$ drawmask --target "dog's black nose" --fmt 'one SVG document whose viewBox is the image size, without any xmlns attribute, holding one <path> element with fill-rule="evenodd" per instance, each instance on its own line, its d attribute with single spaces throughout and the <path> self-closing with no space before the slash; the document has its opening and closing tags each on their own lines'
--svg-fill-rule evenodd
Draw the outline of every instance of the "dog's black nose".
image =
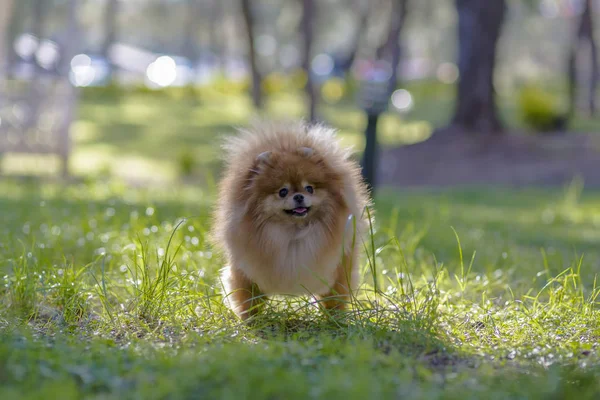
<svg viewBox="0 0 600 400">
<path fill-rule="evenodd" d="M 293 198 L 296 202 L 300 203 L 304 201 L 304 196 L 301 194 L 295 194 Z"/>
</svg>

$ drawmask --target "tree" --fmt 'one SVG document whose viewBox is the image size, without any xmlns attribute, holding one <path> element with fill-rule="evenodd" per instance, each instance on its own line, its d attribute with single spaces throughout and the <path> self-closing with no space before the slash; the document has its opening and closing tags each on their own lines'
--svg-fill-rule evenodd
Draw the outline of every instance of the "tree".
<svg viewBox="0 0 600 400">
<path fill-rule="evenodd" d="M 187 0 L 187 6 L 186 10 L 187 12 L 184 30 L 184 34 L 182 50 L 182 54 L 190 60 L 195 65 L 198 58 L 198 48 L 197 44 L 198 36 L 198 30 L 201 13 L 200 1 L 194 0 Z"/>
<path fill-rule="evenodd" d="M 242 10 L 245 22 L 245 26 L 247 31 L 247 35 L 249 48 L 249 60 L 251 69 L 252 83 L 252 97 L 255 108 L 262 108 L 262 94 L 261 90 L 262 78 L 257 61 L 255 46 L 254 23 L 252 12 L 251 1 L 249 0 L 242 0 Z"/>
<path fill-rule="evenodd" d="M 209 11 L 209 40 L 211 49 L 214 51 L 218 58 L 221 71 L 225 73 L 227 65 L 228 53 L 228 43 L 226 25 L 225 21 L 227 20 L 230 11 L 229 2 L 225 0 L 214 0 L 210 2 Z"/>
<path fill-rule="evenodd" d="M 44 0 L 34 0 L 33 5 L 33 25 L 31 29 L 32 34 L 41 41 L 44 34 L 44 25 L 45 21 L 46 9 L 47 2 Z M 40 64 L 34 59 L 35 70 L 34 79 L 42 72 L 42 68 Z"/>
<path fill-rule="evenodd" d="M 594 37 L 593 8 L 591 0 L 584 0 L 584 8 L 578 23 L 577 30 L 570 49 L 568 65 L 569 95 L 569 117 L 573 116 L 576 108 L 577 86 L 577 59 L 581 45 L 586 41 L 590 47 L 590 60 L 591 72 L 588 103 L 589 113 L 594 116 L 596 109 L 595 101 L 597 84 L 600 71 L 598 62 L 597 45 Z"/>
<path fill-rule="evenodd" d="M 378 50 L 378 57 L 388 61 L 391 69 L 391 73 L 388 86 L 388 92 L 391 94 L 396 87 L 397 83 L 397 75 L 401 54 L 401 50 L 399 38 L 402 27 L 406 18 L 408 1 L 406 0 L 391 0 L 390 26 L 389 27 L 388 35 L 384 43 Z"/>
<path fill-rule="evenodd" d="M 386 83 L 384 80 L 383 85 L 376 83 L 373 88 L 372 83 L 368 83 L 364 90 L 363 96 L 368 97 L 370 106 L 365 110 L 367 113 L 367 125 L 365 131 L 365 148 L 362 161 L 363 175 L 365 180 L 370 187 L 374 190 L 376 186 L 377 148 L 377 127 L 379 117 L 384 108 L 380 106 L 383 102 L 386 107 L 390 96 L 397 86 L 397 75 L 401 52 L 399 37 L 406 17 L 408 0 L 391 0 L 390 4 L 391 8 L 388 34 L 382 46 L 377 49 L 376 54 L 377 58 L 385 61 L 390 73 Z M 380 105 L 373 107 L 376 104 Z"/>
<path fill-rule="evenodd" d="M 14 4 L 14 0 L 0 0 L 0 78 L 3 78 L 6 71 L 9 66 L 7 62 L 9 58 L 8 55 L 10 46 L 8 42 L 9 32 L 10 23 Z"/>
<path fill-rule="evenodd" d="M 459 41 L 458 64 L 460 76 L 458 84 L 455 113 L 452 122 L 453 126 L 470 132 L 493 133 L 501 132 L 503 128 L 499 118 L 495 99 L 494 76 L 498 41 L 506 12 L 506 0 L 455 0 L 458 16 L 458 37 Z"/>
<path fill-rule="evenodd" d="M 309 121 L 313 122 L 316 121 L 316 111 L 317 95 L 311 71 L 312 49 L 314 34 L 314 25 L 315 5 L 314 0 L 303 0 L 303 11 L 301 24 L 301 28 L 303 36 L 303 54 L 302 56 L 303 68 L 306 74 L 306 82 L 305 89 L 309 102 L 309 110 L 308 115 Z"/>
<path fill-rule="evenodd" d="M 30 81 L 27 95 L 29 110 L 23 123 L 23 126 L 25 130 L 31 129 L 37 122 L 38 114 L 42 101 L 44 87 L 45 86 L 39 83 L 44 70 L 34 55 L 33 59 L 34 71 Z M 32 12 L 33 14 L 31 32 L 40 42 L 44 34 L 44 18 L 46 9 L 45 7 L 47 3 L 43 0 L 34 0 L 32 4 Z M 64 61 L 65 57 L 63 53 L 60 58 Z"/>
<path fill-rule="evenodd" d="M 81 0 L 68 0 L 67 7 L 67 24 L 65 28 L 65 33 L 61 41 L 62 52 L 61 61 L 59 65 L 59 74 L 65 81 L 69 81 L 69 76 L 71 69 L 71 60 L 77 53 L 81 40 L 78 36 L 79 31 L 79 26 L 78 13 Z"/>
<path fill-rule="evenodd" d="M 353 36 L 350 42 L 352 46 L 346 57 L 344 59 L 341 66 L 344 71 L 347 71 L 351 69 L 358 53 L 362 36 L 363 36 L 368 24 L 370 9 L 370 5 L 368 1 L 359 0 L 355 0 L 354 4 L 355 14 L 358 18 L 356 28 L 353 32 Z"/>
<path fill-rule="evenodd" d="M 79 43 L 78 6 L 79 0 L 68 0 L 68 12 L 67 33 L 62 44 L 64 53 L 62 59 L 61 66 L 59 71 L 61 76 L 66 84 L 66 91 L 64 101 L 64 112 L 63 123 L 60 129 L 61 131 L 59 147 L 62 161 L 62 172 L 63 176 L 67 176 L 69 172 L 68 167 L 68 158 L 71 150 L 70 131 L 75 114 L 78 100 L 76 89 L 73 85 L 69 83 L 70 61 L 75 54 Z"/>
<path fill-rule="evenodd" d="M 101 51 L 103 56 L 108 62 L 109 65 L 108 76 L 109 81 L 113 79 L 113 71 L 114 65 L 111 58 L 110 51 L 116 40 L 118 32 L 117 26 L 118 6 L 119 0 L 106 0 L 106 7 L 104 17 L 104 40 Z"/>
</svg>

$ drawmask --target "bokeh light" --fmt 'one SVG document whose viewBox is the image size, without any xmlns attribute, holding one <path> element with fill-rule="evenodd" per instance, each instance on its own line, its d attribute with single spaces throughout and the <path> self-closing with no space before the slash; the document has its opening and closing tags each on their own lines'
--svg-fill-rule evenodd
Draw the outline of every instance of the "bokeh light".
<svg viewBox="0 0 600 400">
<path fill-rule="evenodd" d="M 392 104 L 398 111 L 405 112 L 409 111 L 413 106 L 413 99 L 411 93 L 404 89 L 399 89 L 394 91 L 391 97 Z"/>
<path fill-rule="evenodd" d="M 36 60 L 42 68 L 46 69 L 50 69 L 55 66 L 58 62 L 60 57 L 59 47 L 56 43 L 52 41 L 45 40 L 40 43 L 35 55 Z"/>
<path fill-rule="evenodd" d="M 345 87 L 343 79 L 338 78 L 333 78 L 328 80 L 322 85 L 321 92 L 323 98 L 326 102 L 331 103 L 336 103 L 340 101 L 344 95 L 345 91 Z"/>
<path fill-rule="evenodd" d="M 439 81 L 446 84 L 450 84 L 454 83 L 458 80 L 459 76 L 459 71 L 457 67 L 454 63 L 447 62 L 442 64 L 438 67 L 436 75 Z"/>
<path fill-rule="evenodd" d="M 14 47 L 15 53 L 23 59 L 27 59 L 33 56 L 38 48 L 39 42 L 38 38 L 33 35 L 29 34 L 23 34 L 16 39 L 14 43 Z"/>
<path fill-rule="evenodd" d="M 90 57 L 86 54 L 79 54 L 74 56 L 70 64 L 71 65 L 70 80 L 73 85 L 80 87 L 85 87 L 90 85 L 94 80 L 96 76 L 95 70 L 92 66 L 92 61 Z"/>
<path fill-rule="evenodd" d="M 151 83 L 161 87 L 167 87 L 173 84 L 177 78 L 177 66 L 173 58 L 166 56 L 160 56 L 152 63 L 147 67 L 147 78 Z"/>
<path fill-rule="evenodd" d="M 334 66 L 334 60 L 330 55 L 326 54 L 320 54 L 313 58 L 311 65 L 311 68 L 314 73 L 319 76 L 326 76 L 332 73 Z"/>
</svg>

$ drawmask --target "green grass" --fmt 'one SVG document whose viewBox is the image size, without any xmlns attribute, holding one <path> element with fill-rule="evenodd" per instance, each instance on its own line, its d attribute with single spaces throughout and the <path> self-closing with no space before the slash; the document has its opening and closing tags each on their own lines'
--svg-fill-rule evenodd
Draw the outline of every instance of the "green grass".
<svg viewBox="0 0 600 400">
<path fill-rule="evenodd" d="M 255 115 L 250 98 L 238 89 L 212 87 L 201 90 L 196 98 L 186 97 L 183 91 L 151 94 L 147 92 L 125 92 L 102 90 L 84 92 L 76 121 L 73 127 L 73 150 L 70 166 L 71 172 L 76 175 L 112 175 L 133 180 L 176 181 L 185 173 L 197 181 L 203 182 L 206 175 L 220 171 L 218 135 L 231 134 L 234 126 L 244 125 Z M 446 125 L 450 119 L 453 107 L 454 87 L 434 82 L 417 82 L 405 85 L 413 96 L 414 107 L 404 115 L 391 111 L 382 116 L 379 127 L 379 141 L 386 147 L 421 141 L 429 137 L 434 129 Z M 348 93 L 340 102 L 331 105 L 322 100 L 319 106 L 320 117 L 327 123 L 337 128 L 344 143 L 362 151 L 364 144 L 363 132 L 366 124 L 365 116 L 357 107 L 354 95 Z M 303 93 L 298 91 L 272 93 L 266 99 L 265 114 L 272 118 L 295 118 L 303 116 L 306 110 Z M 40 174 L 57 173 L 60 164 L 50 157 L 14 155 L 8 153 L 0 162 L 7 173 L 27 174 L 33 172 Z M 523 128 L 518 115 L 516 96 L 504 95 L 500 99 L 501 114 L 509 127 Z M 572 126 L 574 132 L 600 130 L 599 120 L 578 115 Z"/>
<path fill-rule="evenodd" d="M 235 127 L 242 126 L 258 114 L 253 109 L 250 99 L 244 95 L 232 93 L 225 94 L 216 90 L 206 89 L 196 101 L 189 98 L 145 93 L 126 93 L 121 96 L 94 93 L 84 95 L 80 104 L 78 118 L 72 127 L 74 146 L 70 164 L 72 174 L 87 176 L 110 175 L 133 180 L 156 180 L 172 182 L 180 178 L 183 171 L 189 172 L 193 179 L 203 182 L 207 174 L 214 175 L 220 170 L 219 149 L 219 137 L 233 132 Z M 359 151 L 363 146 L 363 130 L 367 120 L 350 98 L 336 105 L 322 104 L 320 109 L 326 122 L 338 128 L 344 144 L 355 147 Z M 431 132 L 431 127 L 425 121 L 404 121 L 397 115 L 391 113 L 382 119 L 380 138 L 386 146 L 425 139 Z M 39 174 L 55 173 L 59 167 L 57 161 L 48 157 L 15 155 L 9 154 L 4 157 L 3 166 L 7 173 L 27 174 L 33 172 Z M 305 106 L 301 92 L 274 94 L 268 98 L 264 113 L 268 114 L 270 118 L 300 118 L 304 113 Z"/>
<path fill-rule="evenodd" d="M 117 176 L 141 179 L 163 179 L 171 181 L 179 177 L 184 163 L 192 164 L 192 174 L 197 178 L 203 179 L 206 172 L 216 174 L 220 169 L 218 136 L 231 134 L 235 126 L 242 126 L 257 114 L 247 96 L 222 93 L 208 89 L 197 101 L 144 94 L 128 94 L 116 102 L 113 96 L 87 96 L 81 106 L 79 119 L 74 128 L 76 147 L 73 155 L 72 166 L 75 174 L 86 174 L 104 171 Z M 335 105 L 321 104 L 321 113 L 326 122 L 338 128 L 344 144 L 354 146 L 359 150 L 363 147 L 363 130 L 367 120 L 349 98 Z M 390 113 L 382 119 L 380 139 L 388 146 L 425 139 L 431 133 L 432 127 L 426 122 L 419 120 L 404 120 L 398 115 Z M 271 118 L 300 118 L 304 113 L 303 93 L 279 93 L 268 97 L 264 112 Z"/>
<path fill-rule="evenodd" d="M 600 250 L 600 192 L 584 191 L 578 182 L 563 190 L 519 190 L 479 188 L 432 191 L 382 191 L 375 200 L 376 222 L 362 261 L 363 283 L 348 314 L 330 316 L 315 309 L 307 299 L 276 298 L 268 303 L 267 312 L 249 324 L 243 324 L 225 307 L 218 272 L 224 262 L 206 242 L 214 196 L 214 174 L 220 170 L 217 136 L 245 123 L 253 115 L 248 97 L 208 89 L 197 99 L 140 94 L 84 96 L 74 131 L 73 173 L 90 177 L 72 186 L 28 180 L 0 180 L 0 398 L 96 398 L 100 399 L 283 398 L 424 398 L 597 398 L 600 393 L 600 315 L 598 309 Z M 447 120 L 453 102 L 449 86 L 409 86 L 416 107 L 404 117 L 389 113 L 381 120 L 381 138 L 385 147 L 420 140 Z M 340 129 L 342 140 L 361 149 L 364 118 L 348 98 L 340 103 L 321 107 L 324 120 Z M 271 95 L 265 111 L 272 117 L 298 117 L 305 110 L 300 93 Z M 51 171 L 53 167 L 45 158 L 5 155 L 3 163 L 8 172 Z M 105 175 L 170 183 L 133 189 L 118 179 L 103 179 Z M 174 184 L 184 170 L 191 173 L 196 186 Z M 506 116 L 515 113 L 505 106 Z"/>
<path fill-rule="evenodd" d="M 0 277 L 0 398 L 190 399 L 195 398 L 328 398 L 497 399 L 596 398 L 600 392 L 600 360 L 597 344 L 600 336 L 599 285 L 595 280 L 600 262 L 600 193 L 582 191 L 576 183 L 565 190 L 493 190 L 459 189 L 448 191 L 381 192 L 376 201 L 377 221 L 362 264 L 364 280 L 350 313 L 330 316 L 317 310 L 305 299 L 274 298 L 265 312 L 250 324 L 240 323 L 224 305 L 218 273 L 223 263 L 206 242 L 213 191 L 187 187 L 132 189 L 113 180 L 67 186 L 9 181 L 0 182 Z"/>
</svg>

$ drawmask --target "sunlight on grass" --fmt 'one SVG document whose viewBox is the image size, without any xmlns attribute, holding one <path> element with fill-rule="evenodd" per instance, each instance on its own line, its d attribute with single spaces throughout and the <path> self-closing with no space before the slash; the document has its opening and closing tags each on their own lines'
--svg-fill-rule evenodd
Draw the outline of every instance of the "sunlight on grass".
<svg viewBox="0 0 600 400">
<path fill-rule="evenodd" d="M 103 394 L 107 398 L 164 397 L 192 398 L 198 392 L 213 398 L 331 397 L 340 398 L 395 397 L 398 393 L 415 398 L 446 398 L 448 393 L 460 393 L 460 398 L 495 398 L 576 395 L 585 399 L 598 392 L 600 315 L 597 309 L 600 285 L 596 280 L 600 255 L 597 235 L 588 237 L 600 215 L 599 195 L 568 191 L 505 191 L 385 192 L 376 200 L 377 222 L 365 247 L 362 284 L 348 313 L 328 314 L 315 309 L 310 298 L 276 297 L 268 302 L 266 312 L 244 325 L 225 307 L 218 274 L 223 262 L 207 242 L 213 193 L 200 188 L 182 187 L 132 189 L 117 181 L 69 185 L 13 183 L 0 181 L 0 208 L 5 211 L 0 233 L 0 270 L 3 282 L 0 291 L 0 367 L 3 372 L 2 399 L 26 394 L 39 398 L 54 390 L 66 399 Z M 540 222 L 549 209 L 574 217 L 554 219 L 552 231 Z"/>
<path fill-rule="evenodd" d="M 60 173 L 61 163 L 60 159 L 53 155 L 14 154 L 2 154 L 0 161 L 0 167 L 3 173 L 8 175 L 13 174 L 35 175 L 42 176 L 54 175 L 55 176 Z"/>
<path fill-rule="evenodd" d="M 0 181 L 0 398 L 195 398 L 256 399 L 475 398 L 596 398 L 600 390 L 600 328 L 598 267 L 600 263 L 600 194 L 585 190 L 579 180 L 562 190 L 459 189 L 438 191 L 381 190 L 375 204 L 376 223 L 364 246 L 362 284 L 346 314 L 319 312 L 311 298 L 276 297 L 268 300 L 266 312 L 244 325 L 225 306 L 219 272 L 224 262 L 208 242 L 215 179 L 220 171 L 219 141 L 254 115 L 248 95 L 230 93 L 233 86 L 225 82 L 189 98 L 182 92 L 172 96 L 129 93 L 121 97 L 85 96 L 74 130 L 73 174 L 87 176 L 79 185 L 41 183 L 33 178 Z M 416 104 L 407 114 L 386 113 L 380 120 L 379 133 L 383 147 L 427 140 L 433 128 L 447 121 L 452 99 L 451 87 L 406 85 Z M 341 143 L 363 150 L 365 116 L 349 98 L 320 107 L 325 122 L 339 128 Z M 1 162 L 8 174 L 46 174 L 59 172 L 59 161 L 52 157 L 4 155 Z M 266 114 L 280 118 L 300 117 L 306 110 L 304 93 L 299 91 L 273 94 L 266 100 Z M 154 186 L 130 187 L 139 181 L 154 181 Z M 190 178 L 194 185 L 174 185 L 174 181 Z"/>
<path fill-rule="evenodd" d="M 236 127 L 245 125 L 251 118 L 262 114 L 254 112 L 249 97 L 243 94 L 226 94 L 213 89 L 206 89 L 198 99 L 193 101 L 188 98 L 175 99 L 168 96 L 155 94 L 123 93 L 119 96 L 88 95 L 83 97 L 79 110 L 79 117 L 72 127 L 73 137 L 73 151 L 70 164 L 71 172 L 76 175 L 93 175 L 109 173 L 120 178 L 134 178 L 138 181 L 161 180 L 172 182 L 178 179 L 182 154 L 187 153 L 192 154 L 196 165 L 195 173 L 218 172 L 220 136 L 231 134 Z M 321 110 L 324 122 L 339 129 L 341 142 L 353 146 L 357 152 L 361 152 L 364 146 L 365 115 L 352 101 L 347 99 L 335 105 L 321 104 Z M 431 134 L 432 126 L 429 122 L 402 118 L 391 112 L 381 117 L 379 135 L 382 146 L 396 146 L 425 140 Z M 271 94 L 267 99 L 265 110 L 270 118 L 292 119 L 302 117 L 306 110 L 306 100 L 303 91 Z M 37 168 L 30 168 L 31 163 L 23 162 L 18 158 L 11 157 L 2 161 L 7 173 L 37 173 L 41 171 L 55 173 L 59 170 L 54 160 L 41 157 L 36 158 Z"/>
</svg>

